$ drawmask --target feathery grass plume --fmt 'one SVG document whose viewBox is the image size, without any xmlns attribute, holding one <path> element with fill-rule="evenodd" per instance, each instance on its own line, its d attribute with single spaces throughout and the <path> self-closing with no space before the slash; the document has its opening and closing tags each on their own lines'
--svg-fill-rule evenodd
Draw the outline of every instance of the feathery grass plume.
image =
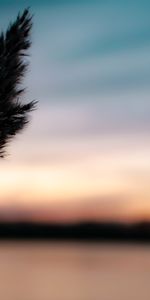
<svg viewBox="0 0 150 300">
<path fill-rule="evenodd" d="M 2 32 L 0 36 L 0 157 L 3 157 L 5 153 L 5 147 L 10 140 L 20 131 L 21 131 L 28 122 L 28 112 L 32 111 L 35 108 L 36 102 L 32 101 L 24 105 L 20 100 L 20 98 L 24 92 L 24 88 L 21 88 L 21 83 L 28 65 L 24 58 L 27 56 L 27 51 L 31 44 L 30 38 L 30 34 L 32 25 L 32 17 L 30 14 L 29 9 L 25 9 L 22 14 L 18 14 L 17 18 L 15 22 L 10 24 L 5 34 Z"/>
</svg>

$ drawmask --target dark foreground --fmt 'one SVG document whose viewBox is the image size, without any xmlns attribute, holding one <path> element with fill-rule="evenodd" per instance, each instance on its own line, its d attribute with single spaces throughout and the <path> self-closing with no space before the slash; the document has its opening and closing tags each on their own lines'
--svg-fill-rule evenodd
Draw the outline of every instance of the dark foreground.
<svg viewBox="0 0 150 300">
<path fill-rule="evenodd" d="M 56 224 L 26 223 L 0 223 L 0 239 L 13 239 L 18 240 L 22 239 L 29 240 L 48 240 L 84 241 L 97 242 L 101 241 L 118 242 L 141 242 L 150 243 L 150 223 L 141 223 L 132 225 L 128 225 L 115 223 L 93 223 L 63 224 Z"/>
</svg>

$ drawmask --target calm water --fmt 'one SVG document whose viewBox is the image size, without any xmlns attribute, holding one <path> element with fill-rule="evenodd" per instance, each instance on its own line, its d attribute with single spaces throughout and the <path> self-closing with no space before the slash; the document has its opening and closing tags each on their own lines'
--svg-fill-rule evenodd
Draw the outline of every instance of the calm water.
<svg viewBox="0 0 150 300">
<path fill-rule="evenodd" d="M 150 300 L 150 246 L 104 245 L 106 244 L 93 245 L 48 243 L 47 242 L 35 243 L 6 243 L 0 243 L 0 299 L 3 300 L 91 300 Z"/>
</svg>

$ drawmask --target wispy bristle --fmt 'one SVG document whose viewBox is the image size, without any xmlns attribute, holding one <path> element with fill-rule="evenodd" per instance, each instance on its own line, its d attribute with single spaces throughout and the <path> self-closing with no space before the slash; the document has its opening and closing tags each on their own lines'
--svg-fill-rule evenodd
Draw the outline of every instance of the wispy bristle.
<svg viewBox="0 0 150 300">
<path fill-rule="evenodd" d="M 25 125 L 28 121 L 28 113 L 35 108 L 36 102 L 34 101 L 24 104 L 22 103 L 20 98 L 25 90 L 20 88 L 20 84 L 25 74 L 27 68 L 27 64 L 23 58 L 28 55 L 27 51 L 31 44 L 30 35 L 32 24 L 32 17 L 28 9 L 25 9 L 23 13 L 18 15 L 15 22 L 10 24 L 5 34 L 2 32 L 0 36 L 0 157 L 3 157 L 5 152 L 5 147 L 12 137 L 16 135 L 19 131 L 23 129 Z"/>
</svg>

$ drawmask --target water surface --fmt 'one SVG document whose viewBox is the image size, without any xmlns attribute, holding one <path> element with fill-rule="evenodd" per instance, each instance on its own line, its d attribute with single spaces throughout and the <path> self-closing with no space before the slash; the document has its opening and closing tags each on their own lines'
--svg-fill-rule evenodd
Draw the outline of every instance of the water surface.
<svg viewBox="0 0 150 300">
<path fill-rule="evenodd" d="M 131 300 L 150 300 L 150 246 L 128 245 L 96 244 L 79 244 L 40 242 L 32 243 L 24 242 L 20 243 L 8 242 L 0 242 L 0 299 L 5 300 Z"/>
</svg>

